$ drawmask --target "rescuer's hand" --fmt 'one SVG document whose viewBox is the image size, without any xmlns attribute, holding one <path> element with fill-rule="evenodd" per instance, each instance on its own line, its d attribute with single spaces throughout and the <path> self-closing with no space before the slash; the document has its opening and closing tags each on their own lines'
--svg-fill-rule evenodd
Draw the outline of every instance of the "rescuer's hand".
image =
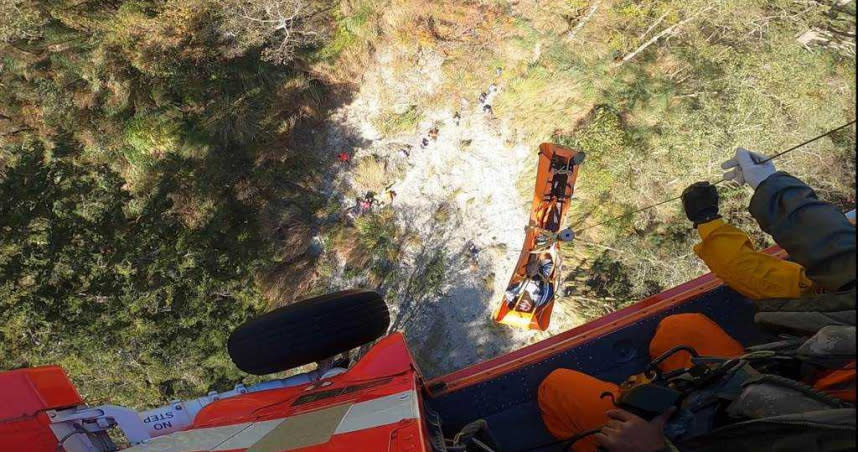
<svg viewBox="0 0 858 452">
<path fill-rule="evenodd" d="M 722 169 L 729 170 L 724 175 L 724 180 L 733 181 L 740 185 L 746 183 L 755 189 L 761 183 L 776 171 L 774 164 L 770 161 L 765 161 L 767 157 L 757 153 L 749 151 L 743 148 L 737 148 L 735 155 L 732 159 L 728 160 L 721 165 Z"/>
<path fill-rule="evenodd" d="M 595 438 L 598 444 L 609 452 L 657 452 L 665 449 L 666 445 L 663 429 L 668 419 L 676 409 L 672 406 L 668 411 L 648 422 L 632 413 L 619 409 L 612 409 L 605 413 L 610 419 L 600 432 L 595 434 Z"/>
<path fill-rule="evenodd" d="M 718 206 L 718 194 L 715 187 L 707 182 L 697 182 L 686 188 L 682 194 L 682 201 L 685 212 L 689 220 L 693 222 L 695 228 L 699 225 L 720 218 Z"/>
</svg>

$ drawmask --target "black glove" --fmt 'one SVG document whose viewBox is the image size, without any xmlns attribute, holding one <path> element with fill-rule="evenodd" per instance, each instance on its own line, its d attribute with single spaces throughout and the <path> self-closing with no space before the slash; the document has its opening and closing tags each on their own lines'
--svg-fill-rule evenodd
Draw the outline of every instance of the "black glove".
<svg viewBox="0 0 858 452">
<path fill-rule="evenodd" d="M 682 194 L 682 200 L 685 213 L 689 220 L 693 222 L 695 228 L 699 225 L 722 217 L 718 213 L 718 203 L 719 199 L 716 187 L 707 182 L 697 182 L 685 189 Z"/>
</svg>

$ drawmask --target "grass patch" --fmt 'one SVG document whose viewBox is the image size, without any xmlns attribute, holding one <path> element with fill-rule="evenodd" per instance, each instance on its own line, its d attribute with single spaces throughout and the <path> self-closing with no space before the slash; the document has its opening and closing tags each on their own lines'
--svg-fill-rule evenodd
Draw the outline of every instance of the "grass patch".
<svg viewBox="0 0 858 452">
<path fill-rule="evenodd" d="M 363 157 L 355 164 L 352 175 L 355 186 L 359 194 L 363 194 L 368 191 L 372 191 L 378 194 L 382 193 L 391 180 L 393 180 L 392 175 L 388 174 L 385 162 L 376 156 Z"/>
<path fill-rule="evenodd" d="M 355 220 L 355 226 L 353 230 L 344 231 L 347 236 L 340 236 L 339 245 L 351 250 L 346 254 L 346 277 L 365 277 L 369 280 L 377 282 L 392 270 L 401 252 L 401 247 L 399 241 L 400 232 L 394 220 L 394 212 L 390 209 L 385 209 L 376 213 L 362 216 Z M 344 244 L 342 240 L 350 240 L 352 244 Z"/>
<path fill-rule="evenodd" d="M 373 122 L 377 129 L 383 136 L 393 136 L 402 133 L 407 133 L 415 131 L 419 123 L 423 119 L 423 115 L 418 109 L 417 105 L 410 105 L 403 113 L 387 112 L 383 113 Z"/>
<path fill-rule="evenodd" d="M 425 294 L 432 296 L 438 292 L 443 285 L 445 274 L 449 267 L 450 260 L 443 248 L 439 248 L 434 250 L 425 262 L 418 277 L 414 278 L 415 284 L 409 288 L 411 293 L 420 294 Z"/>
<path fill-rule="evenodd" d="M 333 36 L 320 51 L 319 55 L 326 60 L 333 61 L 342 55 L 345 51 L 357 48 L 363 48 L 370 44 L 377 35 L 377 28 L 374 20 L 379 12 L 377 8 L 379 2 L 373 1 L 344 1 L 334 13 L 334 18 L 336 22 L 336 28 Z"/>
</svg>

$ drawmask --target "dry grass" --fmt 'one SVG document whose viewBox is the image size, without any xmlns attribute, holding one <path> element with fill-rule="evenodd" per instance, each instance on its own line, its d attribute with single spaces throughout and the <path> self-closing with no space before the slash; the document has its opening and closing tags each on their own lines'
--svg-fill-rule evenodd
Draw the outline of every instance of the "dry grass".
<svg viewBox="0 0 858 452">
<path fill-rule="evenodd" d="M 516 127 L 524 131 L 526 136 L 536 141 L 548 140 L 558 127 L 569 127 L 586 114 L 590 102 L 580 97 L 580 84 L 573 79 L 566 78 L 542 69 L 534 69 L 513 80 L 505 89 L 504 95 L 500 97 L 495 107 L 495 113 L 511 118 Z"/>
<path fill-rule="evenodd" d="M 378 194 L 382 193 L 387 185 L 388 186 L 393 179 L 393 175 L 388 173 L 386 162 L 374 156 L 359 159 L 352 170 L 352 178 L 354 182 L 357 193 L 362 194 L 368 191 L 372 191 Z"/>
<path fill-rule="evenodd" d="M 408 105 L 404 112 L 399 113 L 392 111 L 384 111 L 374 122 L 377 129 L 383 136 L 389 137 L 404 133 L 416 133 L 417 126 L 423 117 L 416 105 Z"/>
<path fill-rule="evenodd" d="M 263 295 L 267 301 L 270 308 L 286 305 L 309 296 L 318 285 L 317 269 L 316 262 L 306 256 L 294 261 L 281 263 L 257 278 L 257 283 L 263 290 Z"/>
</svg>

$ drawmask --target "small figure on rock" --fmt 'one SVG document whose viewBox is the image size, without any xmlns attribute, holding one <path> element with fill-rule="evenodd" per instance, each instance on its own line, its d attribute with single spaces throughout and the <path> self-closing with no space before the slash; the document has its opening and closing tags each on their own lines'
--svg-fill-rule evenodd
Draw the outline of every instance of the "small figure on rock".
<svg viewBox="0 0 858 452">
<path fill-rule="evenodd" d="M 309 245 L 306 253 L 312 257 L 319 257 L 324 251 L 324 245 L 321 239 L 317 234 L 312 239 Z"/>
<path fill-rule="evenodd" d="M 368 201 L 361 197 L 356 197 L 356 204 L 354 210 L 358 217 L 369 210 L 370 205 Z"/>
<path fill-rule="evenodd" d="M 439 133 L 439 131 L 438 127 L 434 127 L 429 130 L 428 135 L 433 141 L 437 141 Z"/>
<path fill-rule="evenodd" d="M 360 216 L 370 212 L 375 204 L 379 203 L 378 202 L 373 191 L 369 191 L 362 197 L 356 197 L 356 203 L 353 209 L 355 216 Z"/>
<path fill-rule="evenodd" d="M 338 160 L 343 163 L 348 165 L 351 161 L 351 156 L 346 152 L 342 152 L 337 155 Z"/>
<path fill-rule="evenodd" d="M 420 144 L 421 149 L 425 149 L 428 146 L 429 142 L 428 138 L 425 137 L 421 139 L 421 146 Z"/>
<path fill-rule="evenodd" d="M 459 112 L 457 111 L 456 111 L 453 116 L 453 120 L 455 125 L 458 126 L 460 125 L 461 116 Z"/>
<path fill-rule="evenodd" d="M 473 259 L 476 259 L 480 251 L 478 247 L 472 242 L 469 241 L 467 246 L 467 250 Z"/>
<path fill-rule="evenodd" d="M 378 201 L 376 198 L 376 193 L 373 191 L 367 191 L 365 195 L 365 199 L 371 208 L 373 205 L 378 203 Z"/>
</svg>

